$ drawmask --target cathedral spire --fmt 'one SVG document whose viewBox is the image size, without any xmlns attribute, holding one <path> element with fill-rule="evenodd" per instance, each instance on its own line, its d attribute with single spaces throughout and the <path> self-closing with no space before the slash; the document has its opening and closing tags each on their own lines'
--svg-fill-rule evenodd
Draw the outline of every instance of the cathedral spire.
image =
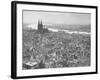
<svg viewBox="0 0 100 80">
<path fill-rule="evenodd" d="M 38 20 L 38 30 L 41 31 L 43 30 L 42 20 Z"/>
<path fill-rule="evenodd" d="M 42 21 L 43 20 L 38 20 L 38 32 L 44 34 L 42 33 L 48 32 L 48 29 L 44 28 Z"/>
</svg>

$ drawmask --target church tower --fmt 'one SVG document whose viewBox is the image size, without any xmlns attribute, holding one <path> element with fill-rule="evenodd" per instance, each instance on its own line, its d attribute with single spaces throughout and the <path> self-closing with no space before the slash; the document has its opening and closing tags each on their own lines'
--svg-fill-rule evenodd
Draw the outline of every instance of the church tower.
<svg viewBox="0 0 100 80">
<path fill-rule="evenodd" d="M 48 29 L 43 27 L 43 25 L 42 20 L 38 20 L 38 32 L 43 34 L 44 33 L 48 32 Z"/>
<path fill-rule="evenodd" d="M 43 27 L 42 20 L 40 20 L 42 21 L 38 20 L 38 31 L 42 31 L 43 29 Z"/>
</svg>

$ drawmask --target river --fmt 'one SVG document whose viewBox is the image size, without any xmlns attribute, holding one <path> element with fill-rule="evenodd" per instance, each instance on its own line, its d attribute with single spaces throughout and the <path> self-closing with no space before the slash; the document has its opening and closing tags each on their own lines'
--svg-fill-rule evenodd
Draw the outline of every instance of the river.
<svg viewBox="0 0 100 80">
<path fill-rule="evenodd" d="M 73 34 L 73 33 L 76 34 L 85 34 L 90 35 L 92 33 L 88 32 L 76 31 L 65 30 L 61 30 L 50 28 L 47 29 L 54 32 L 62 31 L 66 33 Z"/>
</svg>

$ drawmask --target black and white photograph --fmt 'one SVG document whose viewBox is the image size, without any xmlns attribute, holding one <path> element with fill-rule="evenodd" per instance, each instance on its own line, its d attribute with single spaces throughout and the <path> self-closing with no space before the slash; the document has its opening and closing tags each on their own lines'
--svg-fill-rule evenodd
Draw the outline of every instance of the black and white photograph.
<svg viewBox="0 0 100 80">
<path fill-rule="evenodd" d="M 59 75 L 57 76 L 63 75 L 84 74 L 88 74 L 97 73 L 97 59 L 96 61 L 97 56 L 97 52 L 96 43 L 97 45 L 96 38 L 96 32 L 97 28 L 96 21 L 97 21 L 96 16 L 97 16 L 96 11 L 97 10 L 96 6 L 87 6 L 67 5 L 39 3 L 25 3 L 15 2 L 17 6 L 16 7 L 12 9 L 13 11 L 13 15 L 17 15 L 11 19 L 14 19 L 12 20 L 13 24 L 12 27 L 16 26 L 16 29 L 13 28 L 13 36 L 15 33 L 16 37 L 16 41 L 15 38 L 14 41 L 16 45 L 15 49 L 13 48 L 12 58 L 14 60 L 12 61 L 14 65 L 12 65 L 13 69 L 12 70 L 12 77 L 14 78 L 33 77 L 50 76 Z M 12 5 L 15 6 L 15 4 Z M 14 44 L 13 47 L 15 46 Z"/>
<path fill-rule="evenodd" d="M 90 65 L 91 59 L 90 61 L 91 55 L 91 25 L 90 21 L 91 19 L 91 15 L 88 13 L 75 13 L 67 12 L 69 13 L 59 12 L 55 12 L 37 11 L 30 11 L 24 10 L 23 13 L 23 23 L 22 30 L 23 34 L 22 36 L 23 54 L 23 69 L 27 70 L 30 69 L 36 69 L 49 68 L 53 68 L 74 67 L 78 67 L 82 66 L 82 67 L 86 66 L 90 66 L 91 64 Z"/>
</svg>

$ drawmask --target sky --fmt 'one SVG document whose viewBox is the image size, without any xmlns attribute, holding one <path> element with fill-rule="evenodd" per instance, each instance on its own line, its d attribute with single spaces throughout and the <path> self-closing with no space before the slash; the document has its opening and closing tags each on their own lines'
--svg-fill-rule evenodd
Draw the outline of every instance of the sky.
<svg viewBox="0 0 100 80">
<path fill-rule="evenodd" d="M 87 13 L 78 13 L 64 12 L 53 12 L 39 11 L 32 11 L 24 10 L 23 13 L 23 24 L 37 24 L 38 22 L 38 20 L 42 20 L 43 24 L 65 24 L 76 25 L 80 24 L 81 25 L 86 25 L 91 23 L 91 14 Z"/>
</svg>

